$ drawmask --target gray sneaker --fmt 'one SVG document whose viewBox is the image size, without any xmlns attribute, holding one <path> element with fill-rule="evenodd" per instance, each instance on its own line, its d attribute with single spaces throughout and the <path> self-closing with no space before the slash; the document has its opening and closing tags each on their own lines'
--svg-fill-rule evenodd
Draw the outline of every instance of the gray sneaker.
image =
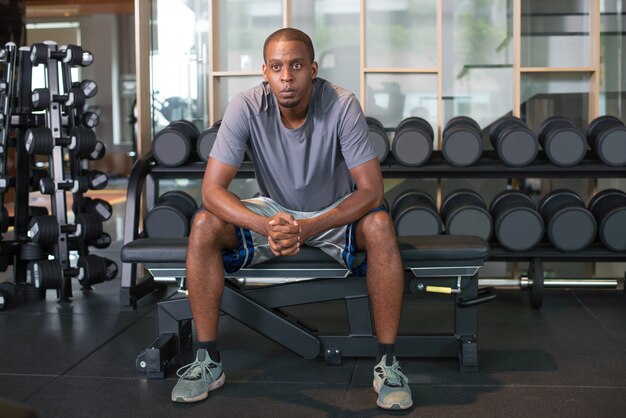
<svg viewBox="0 0 626 418">
<path fill-rule="evenodd" d="M 195 361 L 178 369 L 177 374 L 180 377 L 172 392 L 171 401 L 186 403 L 199 401 L 205 399 L 210 391 L 220 388 L 225 383 L 225 377 L 222 364 L 212 360 L 205 349 L 199 349 Z"/>
<path fill-rule="evenodd" d="M 381 408 L 385 409 L 402 410 L 410 408 L 413 404 L 411 392 L 409 385 L 409 380 L 402 372 L 398 362 L 394 357 L 392 366 L 386 366 L 386 354 L 378 364 L 374 366 L 374 376 L 373 385 L 374 389 L 378 395 L 377 404 Z"/>
</svg>

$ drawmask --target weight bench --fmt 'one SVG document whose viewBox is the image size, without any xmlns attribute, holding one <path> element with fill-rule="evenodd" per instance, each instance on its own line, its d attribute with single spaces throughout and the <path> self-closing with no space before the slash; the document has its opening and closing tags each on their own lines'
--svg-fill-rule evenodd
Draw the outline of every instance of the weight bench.
<svg viewBox="0 0 626 418">
<path fill-rule="evenodd" d="M 341 364 L 342 357 L 375 357 L 377 342 L 373 329 L 365 278 L 352 276 L 347 269 L 317 248 L 303 247 L 297 256 L 279 258 L 227 275 L 221 306 L 221 311 L 304 358 L 312 359 L 324 354 L 327 364 Z M 453 334 L 419 335 L 398 335 L 396 355 L 403 357 L 459 357 L 460 371 L 477 371 L 477 305 L 496 298 L 488 289 L 478 290 L 478 271 L 489 254 L 489 245 L 481 238 L 470 236 L 442 236 L 398 237 L 405 273 L 405 293 L 431 291 L 454 294 L 454 330 Z M 191 310 L 186 296 L 158 302 L 158 338 L 136 358 L 136 367 L 150 378 L 164 378 L 168 364 L 185 350 L 191 347 Z M 143 263 L 156 281 L 176 281 L 184 289 L 187 238 L 140 238 L 125 244 L 121 252 L 121 260 L 126 263 Z M 350 332 L 346 335 L 323 335 L 279 308 L 325 301 L 345 300 Z"/>
</svg>

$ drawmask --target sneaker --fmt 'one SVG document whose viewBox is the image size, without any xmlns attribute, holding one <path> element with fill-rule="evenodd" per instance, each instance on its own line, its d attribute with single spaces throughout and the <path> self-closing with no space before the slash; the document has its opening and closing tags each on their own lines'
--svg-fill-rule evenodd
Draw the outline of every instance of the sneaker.
<svg viewBox="0 0 626 418">
<path fill-rule="evenodd" d="M 409 385 L 409 380 L 402 372 L 398 361 L 394 358 L 392 366 L 386 366 L 386 355 L 384 355 L 381 360 L 374 368 L 374 376 L 373 385 L 374 389 L 378 395 L 377 404 L 381 408 L 385 409 L 402 410 L 410 408 L 413 404 L 411 392 Z"/>
<path fill-rule="evenodd" d="M 178 369 L 177 374 L 180 377 L 172 392 L 171 401 L 186 403 L 199 401 L 205 399 L 210 391 L 220 388 L 225 383 L 225 377 L 222 364 L 212 360 L 205 349 L 199 349 L 195 361 Z"/>
</svg>

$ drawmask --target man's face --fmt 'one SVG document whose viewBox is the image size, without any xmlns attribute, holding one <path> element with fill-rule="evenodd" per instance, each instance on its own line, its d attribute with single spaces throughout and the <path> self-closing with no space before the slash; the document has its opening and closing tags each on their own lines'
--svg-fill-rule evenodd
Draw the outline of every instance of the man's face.
<svg viewBox="0 0 626 418">
<path fill-rule="evenodd" d="M 317 74 L 317 63 L 311 61 L 303 43 L 298 41 L 275 41 L 268 44 L 266 51 L 266 61 L 263 65 L 263 74 L 280 106 L 287 109 L 293 109 L 301 105 L 306 108 L 312 92 L 312 82 Z"/>
</svg>

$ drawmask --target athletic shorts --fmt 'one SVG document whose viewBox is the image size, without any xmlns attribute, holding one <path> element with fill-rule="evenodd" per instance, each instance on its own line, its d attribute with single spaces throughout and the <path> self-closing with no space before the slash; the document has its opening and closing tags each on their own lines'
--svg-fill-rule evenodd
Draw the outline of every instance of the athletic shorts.
<svg viewBox="0 0 626 418">
<path fill-rule="evenodd" d="M 325 231 L 318 235 L 308 239 L 304 244 L 313 247 L 319 248 L 348 269 L 355 275 L 365 275 L 366 269 L 366 258 L 364 252 L 357 253 L 355 242 L 357 221 L 349 224 Z M 269 246 L 267 237 L 245 228 L 239 226 L 235 226 L 238 245 L 236 249 L 222 250 L 224 268 L 227 273 L 234 273 L 242 268 L 252 266 L 267 261 L 276 257 Z M 240 201 L 252 211 L 263 216 L 272 217 L 279 212 L 291 214 L 296 219 L 306 219 L 318 216 L 338 206 L 347 196 L 321 210 L 312 212 L 296 211 L 283 207 L 268 197 L 259 197 Z M 381 207 L 371 211 L 385 210 Z"/>
</svg>

